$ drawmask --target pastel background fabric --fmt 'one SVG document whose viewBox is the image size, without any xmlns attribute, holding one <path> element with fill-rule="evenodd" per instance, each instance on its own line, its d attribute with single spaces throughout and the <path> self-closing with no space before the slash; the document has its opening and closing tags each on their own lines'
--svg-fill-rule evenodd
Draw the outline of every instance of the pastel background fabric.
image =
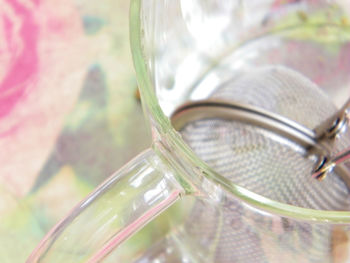
<svg viewBox="0 0 350 263">
<path fill-rule="evenodd" d="M 144 119 L 140 104 L 134 95 L 137 87 L 130 52 L 128 34 L 128 18 L 129 0 L 0 0 L 0 258 L 2 263 L 11 262 L 23 262 L 48 230 L 80 200 L 109 175 L 150 144 L 150 138 Z"/>
<path fill-rule="evenodd" d="M 137 86 L 130 53 L 128 33 L 128 17 L 129 1 L 125 0 L 0 0 L 0 263 L 23 262 L 49 229 L 60 219 L 70 211 L 73 206 L 107 177 L 143 149 L 150 145 L 150 136 L 147 129 L 139 101 L 134 97 Z M 349 47 L 343 49 L 344 67 L 349 67 L 348 55 Z M 294 0 L 275 0 L 273 7 Z M 344 4 L 344 8 L 349 8 L 347 0 L 338 0 Z M 322 74 L 320 80 L 327 79 L 327 75 Z"/>
</svg>

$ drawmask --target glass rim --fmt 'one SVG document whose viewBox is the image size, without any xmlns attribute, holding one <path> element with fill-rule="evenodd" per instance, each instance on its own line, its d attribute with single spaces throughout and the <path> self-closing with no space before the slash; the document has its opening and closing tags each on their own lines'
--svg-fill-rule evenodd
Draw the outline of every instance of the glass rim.
<svg viewBox="0 0 350 263">
<path fill-rule="evenodd" d="M 222 176 L 216 172 L 208 165 L 198 157 L 195 154 L 176 132 L 163 112 L 159 104 L 153 88 L 152 82 L 148 73 L 146 63 L 144 59 L 141 40 L 141 23 L 140 19 L 141 5 L 142 0 L 130 0 L 129 28 L 130 32 L 130 42 L 131 50 L 136 76 L 140 91 L 144 110 L 146 114 L 150 114 L 152 119 L 152 125 L 155 124 L 157 131 L 160 135 L 167 134 L 166 138 L 170 140 L 172 145 L 189 159 L 191 163 L 194 163 L 204 172 L 201 174 L 211 181 L 221 186 L 227 191 L 242 201 L 264 212 L 264 211 L 276 216 L 289 218 L 300 221 L 311 221 L 315 223 L 346 224 L 350 223 L 350 211 L 340 211 L 318 210 L 309 208 L 305 208 L 278 202 L 255 193 L 243 187 L 237 185 Z"/>
</svg>

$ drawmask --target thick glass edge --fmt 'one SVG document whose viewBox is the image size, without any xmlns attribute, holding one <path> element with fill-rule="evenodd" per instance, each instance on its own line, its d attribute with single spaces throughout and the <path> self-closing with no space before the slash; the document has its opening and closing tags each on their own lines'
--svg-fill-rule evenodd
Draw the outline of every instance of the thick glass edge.
<svg viewBox="0 0 350 263">
<path fill-rule="evenodd" d="M 138 84 L 142 100 L 142 104 L 145 112 L 151 114 L 152 121 L 154 120 L 156 124 L 156 127 L 160 133 L 164 133 L 173 128 L 172 127 L 169 120 L 163 113 L 159 105 L 153 90 L 153 86 L 148 74 L 147 68 L 144 60 L 142 47 L 141 40 L 141 26 L 140 19 L 139 15 L 141 6 L 141 1 L 137 0 L 130 0 L 129 30 L 130 42 L 132 56 Z"/>
<path fill-rule="evenodd" d="M 142 103 L 146 113 L 150 114 L 152 119 L 156 122 L 156 127 L 159 133 L 169 140 L 171 145 L 173 146 L 193 164 L 194 164 L 202 170 L 202 174 L 210 180 L 220 185 L 227 191 L 246 203 L 254 207 L 278 216 L 285 217 L 297 220 L 308 221 L 316 223 L 346 224 L 350 223 L 350 212 L 346 211 L 322 211 L 313 209 L 303 208 L 277 202 L 254 193 L 231 182 L 214 171 L 207 165 L 197 157 L 176 132 L 171 125 L 169 120 L 162 111 L 152 88 L 152 83 L 148 75 L 146 64 L 143 57 L 141 39 L 141 24 L 140 20 L 141 0 L 130 0 L 130 14 L 129 18 L 130 28 L 130 42 L 133 61 L 142 99 Z"/>
</svg>

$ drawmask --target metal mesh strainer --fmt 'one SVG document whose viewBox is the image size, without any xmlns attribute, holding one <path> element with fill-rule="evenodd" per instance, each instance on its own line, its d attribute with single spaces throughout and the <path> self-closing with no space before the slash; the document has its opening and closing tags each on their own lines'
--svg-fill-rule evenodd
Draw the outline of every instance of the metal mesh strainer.
<svg viewBox="0 0 350 263">
<path fill-rule="evenodd" d="M 184 139 L 199 156 L 218 172 L 235 183 L 259 194 L 277 201 L 303 207 L 327 210 L 343 210 L 349 207 L 350 201 L 347 186 L 339 176 L 329 176 L 323 181 L 317 181 L 310 176 L 315 168 L 316 156 L 310 153 L 310 146 L 301 145 L 288 137 L 269 129 L 244 122 L 244 116 L 242 120 L 215 117 L 216 112 L 207 116 L 202 112 L 201 119 L 189 121 L 182 125 L 181 133 Z M 248 73 L 217 88 L 210 98 L 241 103 L 259 108 L 286 118 L 293 121 L 295 125 L 301 125 L 312 130 L 328 119 L 337 112 L 337 109 L 322 91 L 315 84 L 299 73 L 281 66 L 265 67 Z M 341 140 L 337 140 L 329 147 L 331 154 L 344 149 L 350 142 L 350 135 L 346 133 Z M 176 113 L 175 118 L 180 114 Z"/>
<path fill-rule="evenodd" d="M 343 180 L 344 175 L 339 176 L 339 171 L 347 177 L 349 172 L 344 168 L 332 171 L 322 182 L 311 177 L 321 150 L 331 155 L 342 150 L 350 145 L 350 134 L 347 130 L 341 136 L 341 140 L 328 141 L 320 143 L 312 139 L 313 130 L 336 113 L 337 109 L 322 91 L 308 79 L 295 71 L 279 66 L 269 66 L 252 71 L 228 82 L 217 88 L 210 98 L 210 108 L 206 102 L 198 102 L 186 105 L 173 114 L 172 122 L 180 129 L 183 138 L 199 157 L 209 164 L 213 169 L 233 182 L 263 196 L 280 202 L 302 207 L 323 210 L 350 210 L 350 197 L 347 183 Z M 262 246 L 253 232 L 244 230 L 244 222 L 237 223 L 238 213 L 245 213 L 236 209 L 241 206 L 235 201 L 227 200 L 237 208 L 223 211 L 224 225 L 219 230 L 214 262 L 241 262 L 240 258 L 246 260 L 248 254 L 254 263 L 254 258 L 263 258 Z M 305 131 L 305 140 L 298 141 L 297 136 L 285 136 L 284 128 L 271 129 L 275 124 L 264 125 L 264 119 L 258 125 L 251 121 L 246 122 L 246 116 L 232 118 L 230 110 L 235 111 L 238 107 L 221 111 L 220 101 L 237 102 L 241 105 L 247 105 L 244 112 L 253 116 L 257 114 L 254 109 L 262 115 L 267 113 L 290 126 L 298 126 L 298 131 Z M 213 218 L 207 213 L 198 213 L 201 203 L 198 201 L 187 224 L 187 231 L 192 232 L 194 236 L 209 229 L 207 225 L 196 224 L 192 222 L 206 222 L 205 218 Z M 312 252 L 308 251 L 307 257 L 320 258 L 320 254 L 327 250 L 329 246 L 327 227 L 323 227 L 309 235 L 318 240 L 318 248 Z M 233 221 L 242 227 L 237 227 L 235 231 L 229 231 Z M 300 233 L 308 235 L 301 222 L 296 228 L 301 228 Z M 217 222 L 211 222 L 212 227 L 218 226 Z M 264 118 L 268 122 L 272 118 Z M 325 144 L 317 149 L 321 143 Z"/>
</svg>

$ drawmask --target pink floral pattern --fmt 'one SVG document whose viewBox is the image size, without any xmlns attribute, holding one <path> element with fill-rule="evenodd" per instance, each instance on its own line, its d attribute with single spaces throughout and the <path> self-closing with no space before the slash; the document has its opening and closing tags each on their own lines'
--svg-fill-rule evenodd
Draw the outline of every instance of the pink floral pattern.
<svg viewBox="0 0 350 263">
<path fill-rule="evenodd" d="M 128 41 L 128 1 L 117 0 L 89 1 L 80 4 L 72 0 L 0 0 L 0 165 L 0 254 L 1 262 L 24 262 L 27 257 L 46 232 L 80 200 L 105 178 L 149 144 L 149 137 L 140 134 L 144 132 L 140 129 L 133 131 L 133 123 L 143 121 L 143 116 L 140 106 L 133 96 L 136 88 Z M 136 140 L 132 137 L 144 139 Z"/>
</svg>

